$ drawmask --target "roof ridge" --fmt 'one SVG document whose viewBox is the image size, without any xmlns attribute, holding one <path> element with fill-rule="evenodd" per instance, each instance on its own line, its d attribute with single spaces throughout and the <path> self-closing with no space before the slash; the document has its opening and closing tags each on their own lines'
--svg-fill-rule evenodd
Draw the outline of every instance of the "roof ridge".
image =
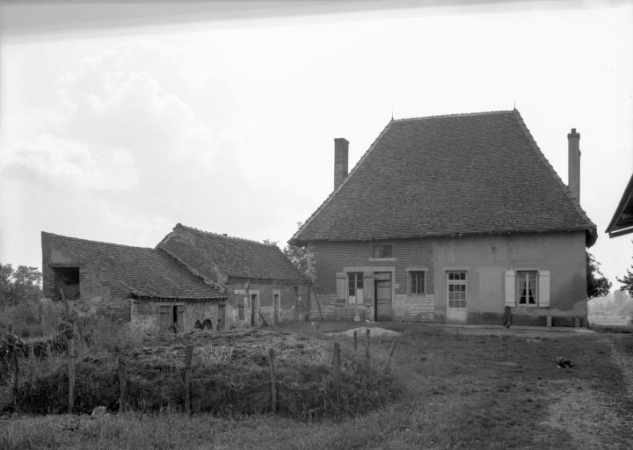
<svg viewBox="0 0 633 450">
<path fill-rule="evenodd" d="M 121 247 L 138 249 L 147 250 L 155 250 L 150 247 L 142 247 L 123 244 L 119 244 L 110 242 L 97 241 L 88 239 L 79 238 L 67 236 L 57 234 L 43 231 L 41 231 L 42 235 L 46 235 L 54 237 L 54 238 L 58 238 L 70 240 L 77 242 L 89 242 L 89 243 L 105 245 L 115 247 Z"/>
<path fill-rule="evenodd" d="M 516 109 L 512 110 L 499 110 L 485 111 L 466 113 L 461 113 L 443 114 L 427 116 L 417 117 L 409 117 L 397 119 L 393 119 L 394 122 L 400 122 L 422 120 L 442 118 L 467 117 L 498 114 L 511 113 L 515 111 L 519 112 Z"/>
<path fill-rule="evenodd" d="M 203 230 L 178 223 L 174 229 L 178 227 L 185 229 L 191 230 L 205 235 L 210 235 L 224 239 L 230 240 L 234 240 L 249 243 L 256 244 L 267 247 L 273 247 L 273 246 L 262 242 L 250 239 L 240 237 L 236 236 L 232 236 Z M 275 244 L 274 247 L 278 248 Z"/>
<path fill-rule="evenodd" d="M 206 278 L 194 268 L 187 264 L 180 258 L 173 253 L 161 247 L 157 247 L 155 251 L 160 254 L 165 254 L 166 257 L 173 261 L 182 268 L 188 273 L 210 287 L 217 290 L 220 294 L 224 294 L 226 292 L 226 288 L 222 284 L 214 282 L 214 281 Z"/>
<path fill-rule="evenodd" d="M 536 142 L 524 121 L 519 111 L 515 109 L 513 111 L 521 129 L 527 138 L 538 157 L 555 180 L 559 184 L 577 212 L 584 221 L 588 222 L 589 226 L 588 228 L 591 232 L 592 240 L 588 240 L 588 247 L 591 247 L 597 238 L 597 227 L 588 216 L 580 204 L 580 203 L 572 194 L 569 188 L 562 180 Z"/>
<path fill-rule="evenodd" d="M 357 170 L 368 155 L 375 147 L 377 143 L 382 137 L 390 126 L 398 120 L 391 119 L 388 123 L 374 140 L 367 150 L 361 157 L 339 186 L 329 194 L 329 195 L 322 203 L 300 227 L 294 234 L 288 242 L 292 245 L 295 238 L 309 223 L 330 201 L 340 190 Z"/>
</svg>

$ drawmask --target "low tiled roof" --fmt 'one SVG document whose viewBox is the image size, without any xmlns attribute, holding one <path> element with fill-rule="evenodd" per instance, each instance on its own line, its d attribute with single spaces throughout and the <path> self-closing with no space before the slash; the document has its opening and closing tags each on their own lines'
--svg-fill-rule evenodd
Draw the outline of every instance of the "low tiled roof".
<svg viewBox="0 0 633 450">
<path fill-rule="evenodd" d="M 79 262 L 103 273 L 110 279 L 119 283 L 134 296 L 140 298 L 175 299 L 204 300 L 226 298 L 226 296 L 205 283 L 202 279 L 192 274 L 184 267 L 168 255 L 159 250 L 92 241 L 42 232 L 42 240 L 64 248 L 78 257 Z"/>
<path fill-rule="evenodd" d="M 592 245 L 597 235 L 595 226 L 580 207 L 539 149 L 518 112 L 514 110 L 495 112 L 396 120 L 390 122 L 337 190 L 332 193 L 290 240 L 290 244 L 301 245 L 311 241 L 337 241 L 412 238 L 474 234 L 587 230 L 587 245 Z"/>
<path fill-rule="evenodd" d="M 191 266 L 193 270 L 201 270 L 203 276 L 209 276 L 204 272 L 214 265 L 225 276 L 232 278 L 296 281 L 307 281 L 276 245 L 270 245 L 250 240 L 202 231 L 198 229 L 177 224 L 173 231 L 157 246 L 180 260 Z M 186 242 L 186 249 L 196 248 L 196 255 L 184 255 L 182 242 Z"/>
</svg>

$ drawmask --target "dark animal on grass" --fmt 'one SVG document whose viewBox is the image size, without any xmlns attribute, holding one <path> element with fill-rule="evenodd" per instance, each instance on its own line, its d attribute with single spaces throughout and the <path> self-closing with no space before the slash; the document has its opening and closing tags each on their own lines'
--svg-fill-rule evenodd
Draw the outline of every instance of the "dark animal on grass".
<svg viewBox="0 0 633 450">
<path fill-rule="evenodd" d="M 569 360 L 562 357 L 558 357 L 556 360 L 558 369 L 559 368 L 570 368 L 574 367 L 574 364 Z"/>
</svg>

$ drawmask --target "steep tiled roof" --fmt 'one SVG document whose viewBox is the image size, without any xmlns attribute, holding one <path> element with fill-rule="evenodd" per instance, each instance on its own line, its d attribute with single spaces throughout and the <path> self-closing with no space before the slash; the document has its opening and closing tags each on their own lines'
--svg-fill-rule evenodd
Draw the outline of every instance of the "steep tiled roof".
<svg viewBox="0 0 633 450">
<path fill-rule="evenodd" d="M 312 241 L 340 241 L 389 239 L 498 233 L 586 230 L 588 245 L 592 245 L 597 235 L 595 226 L 573 199 L 570 192 L 555 172 L 538 147 L 518 112 L 514 110 L 495 112 L 396 120 L 390 122 L 337 190 L 333 192 L 290 240 L 290 244 L 302 244 Z"/>
<path fill-rule="evenodd" d="M 207 232 L 183 225 L 177 224 L 172 231 L 157 247 L 169 253 L 189 266 L 194 270 L 199 270 L 203 276 L 209 277 L 211 268 L 216 268 L 226 277 L 250 279 L 284 280 L 291 281 L 306 281 L 289 260 L 276 245 L 269 245 L 254 241 Z M 197 249 L 193 253 L 190 249 Z"/>
<path fill-rule="evenodd" d="M 170 256 L 159 250 L 106 243 L 68 237 L 42 232 L 43 249 L 45 242 L 61 247 L 77 256 L 80 262 L 89 266 L 94 270 L 98 270 L 110 279 L 119 283 L 136 297 L 146 298 L 181 299 L 200 300 L 226 298 L 226 296 L 203 282 L 201 278 L 195 276 Z"/>
</svg>

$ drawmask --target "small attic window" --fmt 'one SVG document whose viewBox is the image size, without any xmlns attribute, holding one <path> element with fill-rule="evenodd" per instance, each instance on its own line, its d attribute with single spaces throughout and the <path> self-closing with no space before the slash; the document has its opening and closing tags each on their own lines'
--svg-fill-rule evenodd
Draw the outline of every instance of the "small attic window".
<svg viewBox="0 0 633 450">
<path fill-rule="evenodd" d="M 374 245 L 373 248 L 373 258 L 391 258 L 392 256 L 392 246 L 390 245 Z"/>
<path fill-rule="evenodd" d="M 79 279 L 80 281 L 79 272 L 79 267 L 55 267 L 52 268 L 54 276 L 54 298 L 58 299 L 62 299 L 62 295 L 67 300 L 74 300 L 80 297 Z"/>
</svg>

